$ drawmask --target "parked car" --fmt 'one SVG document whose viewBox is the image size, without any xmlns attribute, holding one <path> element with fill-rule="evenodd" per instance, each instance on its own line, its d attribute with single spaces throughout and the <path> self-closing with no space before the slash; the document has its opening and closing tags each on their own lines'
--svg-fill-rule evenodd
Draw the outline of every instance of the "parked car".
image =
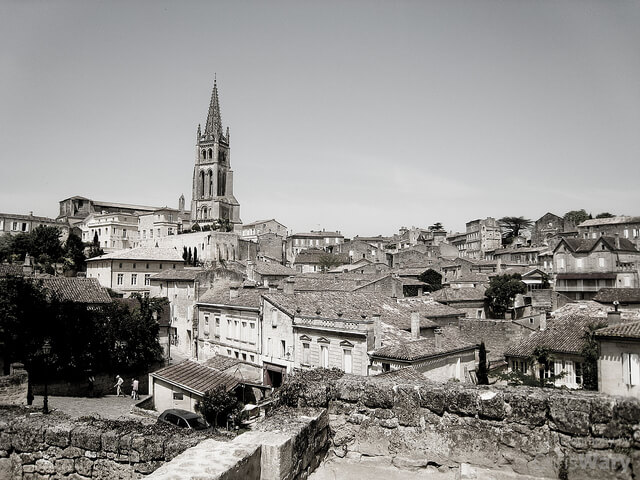
<svg viewBox="0 0 640 480">
<path fill-rule="evenodd" d="M 210 427 L 203 417 L 195 413 L 181 409 L 168 409 L 161 413 L 157 421 L 167 423 L 183 428 L 188 428 L 194 430 L 204 430 L 210 428 Z"/>
</svg>

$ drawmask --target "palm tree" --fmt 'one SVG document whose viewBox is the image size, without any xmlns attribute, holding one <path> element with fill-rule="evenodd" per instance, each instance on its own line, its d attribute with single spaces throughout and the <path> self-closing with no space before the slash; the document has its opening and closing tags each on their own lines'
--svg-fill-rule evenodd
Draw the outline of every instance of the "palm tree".
<svg viewBox="0 0 640 480">
<path fill-rule="evenodd" d="M 532 227 L 534 223 L 531 219 L 527 219 L 523 217 L 508 216 L 506 217 L 502 217 L 499 221 L 500 225 L 507 231 L 503 233 L 503 238 L 509 243 L 508 239 L 512 239 L 518 236 L 521 230 L 526 230 Z"/>
</svg>

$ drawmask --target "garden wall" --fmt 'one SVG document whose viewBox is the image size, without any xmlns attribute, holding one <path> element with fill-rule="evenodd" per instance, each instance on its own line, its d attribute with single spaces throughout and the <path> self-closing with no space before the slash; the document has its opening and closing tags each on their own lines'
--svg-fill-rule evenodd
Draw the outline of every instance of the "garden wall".
<svg viewBox="0 0 640 480">
<path fill-rule="evenodd" d="M 429 465 L 456 467 L 464 463 L 480 468 L 538 477 L 579 479 L 590 478 L 640 478 L 640 401 L 630 398 L 614 397 L 596 393 L 539 388 L 479 386 L 452 383 L 439 384 L 384 375 L 376 377 L 345 376 L 338 380 L 323 382 L 317 380 L 299 385 L 297 391 L 299 406 L 328 407 L 332 441 L 330 452 L 339 457 L 374 457 L 402 468 L 421 469 Z"/>
<path fill-rule="evenodd" d="M 11 375 L 0 376 L 0 405 L 26 405 L 28 389 L 28 373 L 23 369 L 21 364 L 11 364 Z"/>
</svg>

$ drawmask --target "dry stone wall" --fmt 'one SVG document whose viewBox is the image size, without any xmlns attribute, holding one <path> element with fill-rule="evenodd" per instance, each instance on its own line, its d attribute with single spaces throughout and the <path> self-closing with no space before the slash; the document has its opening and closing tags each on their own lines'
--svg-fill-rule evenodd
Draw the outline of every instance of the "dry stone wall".
<svg viewBox="0 0 640 480">
<path fill-rule="evenodd" d="M 299 387 L 298 405 L 328 408 L 331 439 L 330 452 L 340 457 L 376 457 L 402 468 L 421 469 L 430 465 L 455 468 L 464 463 L 481 468 L 543 478 L 582 479 L 586 478 L 625 479 L 640 478 L 640 402 L 631 398 L 614 397 L 596 393 L 521 387 L 472 386 L 453 383 L 439 384 L 418 380 L 408 381 L 385 376 L 363 378 L 346 376 L 336 381 L 326 382 L 313 381 Z"/>
<path fill-rule="evenodd" d="M 204 437 L 169 427 L 144 426 L 136 422 L 71 421 L 57 416 L 31 415 L 22 409 L 0 409 L 0 479 L 60 479 L 67 478 L 76 480 L 93 479 L 138 479 L 151 472 L 183 451 L 201 441 Z"/>
<path fill-rule="evenodd" d="M 0 376 L 0 405 L 26 405 L 28 389 L 28 375 L 26 371 L 21 368 L 15 368 L 12 365 L 12 375 Z"/>
</svg>

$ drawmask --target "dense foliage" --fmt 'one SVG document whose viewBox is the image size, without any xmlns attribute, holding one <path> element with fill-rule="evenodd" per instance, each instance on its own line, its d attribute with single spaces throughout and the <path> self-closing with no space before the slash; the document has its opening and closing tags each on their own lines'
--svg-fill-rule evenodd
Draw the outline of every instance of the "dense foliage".
<svg viewBox="0 0 640 480">
<path fill-rule="evenodd" d="M 50 372 L 57 376 L 67 378 L 82 374 L 90 369 L 96 372 L 111 372 L 117 370 L 143 369 L 160 360 L 163 353 L 158 341 L 159 326 L 153 312 L 160 312 L 165 306 L 166 299 L 146 299 L 138 296 L 137 303 L 133 308 L 121 301 L 101 306 L 61 301 L 52 293 L 43 288 L 40 281 L 16 276 L 0 277 L 0 354 L 3 358 L 5 373 L 12 362 L 19 361 L 36 372 L 42 370 L 43 363 L 42 346 L 47 339 L 51 344 L 51 352 L 46 361 Z"/>
<path fill-rule="evenodd" d="M 514 274 L 510 275 L 498 275 L 492 278 L 490 282 L 489 288 L 485 291 L 485 295 L 488 301 L 488 305 L 490 312 L 494 318 L 503 318 L 517 294 L 522 294 L 526 293 L 527 289 L 526 285 L 522 282 L 520 274 Z"/>
<path fill-rule="evenodd" d="M 581 353 L 584 358 L 583 367 L 583 388 L 589 390 L 598 390 L 598 375 L 597 366 L 599 355 L 598 343 L 595 338 L 594 334 L 596 330 L 607 326 L 606 322 L 600 322 L 596 324 L 589 325 L 584 337 L 585 341 Z"/>
<path fill-rule="evenodd" d="M 583 209 L 579 210 L 573 210 L 566 213 L 563 217 L 564 220 L 573 224 L 576 226 L 581 223 L 593 217 Z"/>
<path fill-rule="evenodd" d="M 224 421 L 228 415 L 237 416 L 243 408 L 243 404 L 239 401 L 233 393 L 227 391 L 224 385 L 220 385 L 215 388 L 207 391 L 202 398 L 196 402 L 195 409 L 213 426 L 218 426 L 218 419 Z"/>
<path fill-rule="evenodd" d="M 521 231 L 526 230 L 532 227 L 534 222 L 530 219 L 527 219 L 521 216 L 520 217 L 510 216 L 500 218 L 499 221 L 503 231 L 502 238 L 503 236 L 503 244 L 508 244 L 512 243 L 514 239 L 520 235 Z"/>
<path fill-rule="evenodd" d="M 477 378 L 478 384 L 483 385 L 489 385 L 488 372 L 487 359 L 485 343 L 481 342 L 479 350 L 479 362 L 477 374 Z"/>
</svg>

